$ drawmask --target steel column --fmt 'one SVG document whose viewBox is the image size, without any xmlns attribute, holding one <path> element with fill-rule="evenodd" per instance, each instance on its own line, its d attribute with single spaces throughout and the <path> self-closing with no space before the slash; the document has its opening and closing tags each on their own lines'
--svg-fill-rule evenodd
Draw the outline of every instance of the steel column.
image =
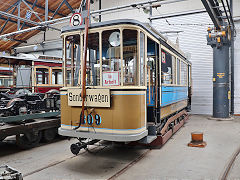
<svg viewBox="0 0 240 180">
<path fill-rule="evenodd" d="M 234 112 L 234 89 L 235 91 L 234 82 L 234 59 L 235 61 L 234 56 L 234 32 L 235 34 L 234 29 L 234 25 L 233 21 L 232 21 L 233 27 L 231 29 L 231 37 L 232 35 L 231 40 L 231 113 L 233 116 Z M 233 9 L 233 2 L 234 1 L 230 0 L 230 18 L 232 19 Z"/>
<path fill-rule="evenodd" d="M 213 84 L 213 117 L 216 118 L 229 118 L 229 102 L 230 98 L 229 97 L 230 93 L 229 84 L 229 45 L 225 43 L 222 47 L 212 46 L 213 48 L 213 79 L 214 77 Z"/>
</svg>

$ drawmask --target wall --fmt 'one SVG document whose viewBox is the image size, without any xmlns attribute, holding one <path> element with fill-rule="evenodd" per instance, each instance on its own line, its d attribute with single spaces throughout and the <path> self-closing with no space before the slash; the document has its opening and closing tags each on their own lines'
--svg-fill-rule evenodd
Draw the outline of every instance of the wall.
<svg viewBox="0 0 240 180">
<path fill-rule="evenodd" d="M 234 90 L 235 96 L 235 114 L 240 114 L 240 89 L 239 91 L 240 87 L 240 21 L 239 21 L 235 23 L 237 35 L 235 39 L 235 45 L 234 43 L 235 51 L 235 57 L 234 55 L 235 61 L 235 91 Z"/>
</svg>

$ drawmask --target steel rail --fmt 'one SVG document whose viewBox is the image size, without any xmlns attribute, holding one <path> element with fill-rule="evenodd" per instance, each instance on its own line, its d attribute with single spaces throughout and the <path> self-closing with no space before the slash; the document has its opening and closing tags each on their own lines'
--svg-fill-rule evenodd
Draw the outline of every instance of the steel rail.
<svg viewBox="0 0 240 180">
<path fill-rule="evenodd" d="M 231 169 L 232 169 L 233 164 L 235 161 L 240 152 L 240 147 L 238 147 L 238 148 L 233 154 L 231 157 L 231 158 L 228 164 L 227 165 L 226 169 L 225 169 L 223 174 L 220 179 L 221 180 L 227 180 L 227 178 Z"/>
</svg>

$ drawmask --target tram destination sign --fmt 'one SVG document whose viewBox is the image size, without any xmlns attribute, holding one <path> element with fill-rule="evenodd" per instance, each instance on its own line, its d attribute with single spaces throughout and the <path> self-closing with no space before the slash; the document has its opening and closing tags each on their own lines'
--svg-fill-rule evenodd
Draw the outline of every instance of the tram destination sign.
<svg viewBox="0 0 240 180">
<path fill-rule="evenodd" d="M 85 102 L 85 106 L 92 107 L 110 107 L 110 90 L 108 89 L 86 89 L 86 95 Z M 72 88 L 68 89 L 68 105 L 71 106 L 82 106 L 81 89 L 77 89 Z"/>
</svg>

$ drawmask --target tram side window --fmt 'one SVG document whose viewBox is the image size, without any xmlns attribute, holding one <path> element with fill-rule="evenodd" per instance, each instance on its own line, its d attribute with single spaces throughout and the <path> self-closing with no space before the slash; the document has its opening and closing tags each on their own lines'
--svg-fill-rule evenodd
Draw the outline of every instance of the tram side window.
<svg viewBox="0 0 240 180">
<path fill-rule="evenodd" d="M 52 84 L 55 85 L 63 84 L 62 77 L 62 70 L 60 69 L 53 69 L 52 72 Z"/>
<path fill-rule="evenodd" d="M 66 82 L 66 84 L 72 84 L 70 85 L 75 86 L 77 85 L 80 78 L 79 77 L 81 73 L 80 59 L 81 55 L 80 44 L 80 35 L 76 34 L 78 35 L 71 35 L 66 37 L 65 44 L 65 49 L 66 55 L 65 57 L 66 61 L 66 65 L 67 69 L 70 69 L 70 77 L 67 77 L 68 73 L 67 71 L 66 76 L 66 78 L 65 76 Z"/>
<path fill-rule="evenodd" d="M 124 66 L 123 73 L 123 84 L 128 86 L 129 85 L 139 85 L 139 80 L 138 76 L 139 64 L 137 50 L 137 36 L 138 32 L 135 30 L 124 29 L 123 32 L 123 68 Z"/>
<path fill-rule="evenodd" d="M 148 82 L 148 84 L 150 79 L 150 85 L 155 85 L 156 71 L 156 62 L 159 62 L 157 61 L 159 54 L 159 45 L 154 41 L 148 38 L 147 41 L 147 71 L 148 71 L 147 73 L 148 77 L 147 75 Z"/>
<path fill-rule="evenodd" d="M 121 60 L 120 43 L 121 45 L 120 36 L 120 31 L 117 29 L 113 29 L 115 30 L 111 30 L 103 31 L 102 34 L 102 74 L 103 86 L 119 86 L 121 81 L 120 82 L 121 72 Z"/>
<path fill-rule="evenodd" d="M 145 84 L 145 37 L 144 33 L 140 32 L 140 85 L 144 86 Z"/>
<path fill-rule="evenodd" d="M 101 85 L 100 84 L 100 68 L 99 51 L 99 33 L 91 33 L 93 34 L 89 34 L 88 39 L 88 46 L 87 55 L 87 59 L 86 66 L 87 64 L 86 75 L 86 85 L 93 86 Z"/>
<path fill-rule="evenodd" d="M 176 84 L 176 57 L 174 56 L 172 56 L 172 84 Z"/>
<path fill-rule="evenodd" d="M 186 64 L 183 62 L 181 62 L 181 85 L 187 85 L 187 72 L 188 74 L 187 69 L 187 64 Z"/>
<path fill-rule="evenodd" d="M 163 50 L 162 49 L 161 56 L 161 69 L 162 83 L 165 84 L 173 84 L 173 79 L 174 73 L 173 75 L 174 70 L 173 69 L 172 56 L 171 54 Z"/>
<path fill-rule="evenodd" d="M 177 59 L 177 85 L 180 85 L 180 61 L 181 60 Z"/>
<path fill-rule="evenodd" d="M 49 84 L 49 70 L 46 68 L 36 68 L 36 76 L 37 84 Z"/>
</svg>

